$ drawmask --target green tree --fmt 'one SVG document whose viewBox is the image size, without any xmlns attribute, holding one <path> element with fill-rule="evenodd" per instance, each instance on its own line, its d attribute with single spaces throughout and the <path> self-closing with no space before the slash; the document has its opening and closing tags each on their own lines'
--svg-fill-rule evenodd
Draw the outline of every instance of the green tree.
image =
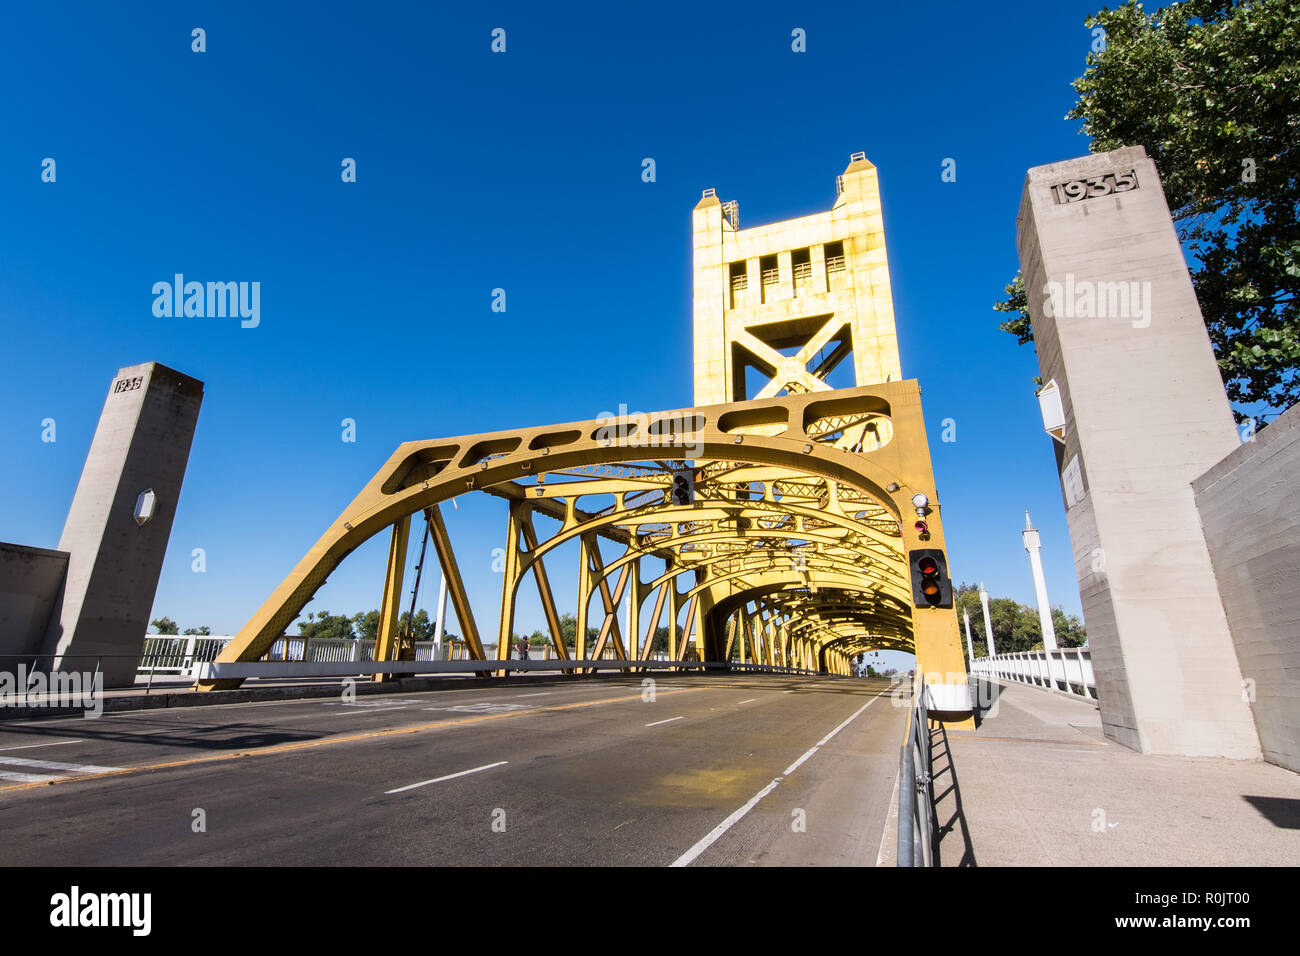
<svg viewBox="0 0 1300 956">
<path fill-rule="evenodd" d="M 1087 636 L 1081 620 L 1076 615 L 1068 615 L 1059 607 L 1053 607 L 1052 612 L 1053 627 L 1058 645 L 1063 648 L 1083 646 L 1087 640 Z"/>
<path fill-rule="evenodd" d="M 430 620 L 427 610 L 419 609 L 415 614 L 413 619 L 410 611 L 402 612 L 399 618 L 398 623 L 399 634 L 409 627 L 413 639 L 417 641 L 425 641 L 432 640 L 437 622 Z"/>
<path fill-rule="evenodd" d="M 571 613 L 566 613 L 560 617 L 561 633 L 566 647 L 572 651 L 576 650 L 577 626 L 576 616 Z M 592 650 L 599 633 L 597 628 L 588 626 L 586 630 L 586 640 L 588 653 Z"/>
<path fill-rule="evenodd" d="M 352 628 L 352 621 L 344 615 L 331 615 L 326 609 L 322 611 L 308 614 L 305 621 L 301 622 L 299 628 L 299 636 L 311 639 L 352 639 L 354 635 Z"/>
<path fill-rule="evenodd" d="M 1041 649 L 1042 641 L 1041 621 L 1036 609 L 1009 598 L 997 598 L 990 596 L 989 604 L 995 647 L 999 654 Z M 954 594 L 954 606 L 964 635 L 963 610 L 970 615 L 972 640 L 977 658 L 988 655 L 982 608 L 977 585 L 962 583 Z M 1086 632 L 1078 616 L 1065 614 L 1063 609 L 1056 607 L 1052 609 L 1053 628 L 1060 648 L 1082 646 L 1086 641 Z"/>
<path fill-rule="evenodd" d="M 211 632 L 209 627 L 205 625 L 194 628 L 188 628 L 182 632 L 184 635 L 191 636 L 209 636 Z"/>
<path fill-rule="evenodd" d="M 352 617 L 353 631 L 360 640 L 376 640 L 380 618 L 380 612 L 376 609 L 365 612 L 359 612 Z"/>
<path fill-rule="evenodd" d="M 665 655 L 669 650 L 669 629 L 665 624 L 656 628 L 652 639 L 651 650 L 652 654 L 664 653 Z"/>
<path fill-rule="evenodd" d="M 1140 143 L 1155 161 L 1180 236 L 1192 261 L 1192 279 L 1225 386 L 1239 421 L 1248 417 L 1241 406 L 1266 405 L 1275 415 L 1300 399 L 1300 148 L 1300 20 L 1294 0 L 1191 0 L 1146 13 L 1138 2 L 1130 1 L 1090 16 L 1085 25 L 1105 29 L 1105 49 L 1087 56 L 1085 73 L 1073 83 L 1079 99 L 1066 118 L 1081 119 L 1095 153 Z M 1023 343 L 1031 340 L 1023 286 L 1017 277 L 996 309 L 1013 315 L 1001 327 Z"/>
<path fill-rule="evenodd" d="M 179 633 L 178 626 L 173 620 L 167 617 L 162 617 L 152 621 L 151 625 L 156 629 L 156 633 L 160 635 L 175 635 Z"/>
<path fill-rule="evenodd" d="M 1004 289 L 1007 298 L 994 303 L 994 311 L 1009 313 L 1012 317 L 1001 323 L 1000 329 L 1016 336 L 1018 344 L 1023 345 L 1033 341 L 1032 327 L 1029 315 L 1023 276 L 1019 274 Z"/>
</svg>

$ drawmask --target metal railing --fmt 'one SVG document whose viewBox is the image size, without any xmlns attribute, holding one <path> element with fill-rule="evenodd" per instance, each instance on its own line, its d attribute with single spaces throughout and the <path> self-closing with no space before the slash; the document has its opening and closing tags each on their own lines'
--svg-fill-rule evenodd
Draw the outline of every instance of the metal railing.
<svg viewBox="0 0 1300 956">
<path fill-rule="evenodd" d="M 1028 651 L 975 659 L 972 663 L 972 673 L 1007 681 L 1017 682 L 1066 693 L 1090 700 L 1097 700 L 1097 686 L 1089 648 L 1067 648 L 1049 652 L 1044 650 Z"/>
<path fill-rule="evenodd" d="M 635 660 L 603 659 L 502 660 L 398 661 L 371 662 L 364 672 L 411 676 L 418 675 L 538 671 L 551 673 L 577 671 L 624 670 L 636 673 L 727 670 L 815 676 L 815 671 L 760 665 L 741 665 L 727 662 L 642 659 Z M 356 662 L 300 662 L 257 661 L 251 662 L 197 663 L 187 670 L 185 677 L 198 681 L 257 678 L 272 679 L 352 677 L 359 676 Z"/>
<path fill-rule="evenodd" d="M 148 635 L 137 671 L 141 677 L 148 676 L 150 687 L 155 676 L 170 675 L 187 678 L 227 676 L 276 678 L 358 676 L 375 672 L 377 663 L 388 673 L 423 674 L 537 670 L 618 669 L 643 670 L 728 668 L 739 671 L 813 676 L 818 672 L 799 668 L 725 662 L 673 661 L 661 652 L 639 660 L 620 660 L 613 645 L 606 645 L 599 659 L 557 661 L 550 646 L 530 649 L 530 660 L 497 660 L 495 645 L 484 645 L 488 660 L 474 662 L 463 642 L 444 642 L 441 647 L 433 642 L 414 642 L 415 660 L 399 662 L 374 662 L 375 640 L 295 637 L 277 639 L 260 661 L 216 664 L 216 658 L 232 637 Z"/>
<path fill-rule="evenodd" d="M 227 636 L 185 635 L 181 636 L 159 635 L 149 635 L 145 639 L 137 671 L 142 674 L 170 674 L 179 675 L 188 667 L 197 662 L 213 661 L 232 638 Z"/>
<path fill-rule="evenodd" d="M 739 221 L 738 200 L 732 200 L 722 203 L 723 213 L 733 228 L 738 230 L 740 227 Z"/>
<path fill-rule="evenodd" d="M 913 702 L 909 712 L 907 730 L 901 750 L 898 802 L 897 866 L 902 867 L 933 867 L 934 819 L 933 815 L 931 734 L 929 724 L 929 690 L 918 679 L 913 688 Z"/>
</svg>

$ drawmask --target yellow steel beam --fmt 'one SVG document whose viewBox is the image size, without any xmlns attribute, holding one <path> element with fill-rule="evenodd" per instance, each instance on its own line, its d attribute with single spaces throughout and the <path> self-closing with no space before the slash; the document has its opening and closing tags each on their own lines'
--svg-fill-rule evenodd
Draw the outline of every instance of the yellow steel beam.
<svg viewBox="0 0 1300 956">
<path fill-rule="evenodd" d="M 399 624 L 401 591 L 408 545 L 411 516 L 407 515 L 397 521 L 392 528 L 380 614 L 374 654 L 374 661 L 389 661 L 397 658 L 397 628 Z M 379 681 L 387 679 L 388 675 L 376 673 L 373 680 Z"/>
<path fill-rule="evenodd" d="M 453 605 L 453 609 L 463 633 L 461 637 L 465 644 L 470 659 L 482 661 L 486 658 L 477 626 L 440 508 L 436 503 L 429 512 L 433 522 L 431 535 L 442 571 L 448 583 L 448 593 Z"/>
<path fill-rule="evenodd" d="M 558 660 L 569 660 L 567 645 L 564 643 L 560 619 L 543 561 L 540 558 L 530 563 L 535 579 L 551 639 L 551 644 Z M 521 516 L 521 529 L 527 550 L 531 551 L 538 546 L 537 536 L 531 520 L 531 508 Z"/>
</svg>

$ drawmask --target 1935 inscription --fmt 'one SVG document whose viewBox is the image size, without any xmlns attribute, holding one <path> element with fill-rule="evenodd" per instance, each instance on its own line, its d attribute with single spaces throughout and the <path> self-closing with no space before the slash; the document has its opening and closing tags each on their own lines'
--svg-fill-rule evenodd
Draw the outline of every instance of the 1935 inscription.
<svg viewBox="0 0 1300 956">
<path fill-rule="evenodd" d="M 1052 186 L 1056 204 L 1068 204 L 1128 191 L 1138 188 L 1135 169 L 1120 173 L 1109 173 L 1102 176 L 1076 180 Z"/>
<path fill-rule="evenodd" d="M 135 376 L 137 377 L 119 379 L 115 381 L 111 390 L 111 394 L 117 394 L 137 390 L 142 386 L 143 376 Z"/>
</svg>

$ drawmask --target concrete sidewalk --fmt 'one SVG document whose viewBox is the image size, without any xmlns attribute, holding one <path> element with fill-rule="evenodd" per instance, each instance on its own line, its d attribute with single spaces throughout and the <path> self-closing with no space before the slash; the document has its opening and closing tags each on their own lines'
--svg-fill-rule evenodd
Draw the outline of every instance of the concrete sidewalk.
<svg viewBox="0 0 1300 956">
<path fill-rule="evenodd" d="M 972 731 L 933 731 L 936 819 L 941 830 L 936 866 L 1170 866 L 1174 865 L 1293 866 L 1300 862 L 1300 776 L 1266 762 L 1141 755 L 1103 737 L 1097 703 L 1028 686 L 985 681 L 980 700 L 994 701 Z"/>
</svg>

